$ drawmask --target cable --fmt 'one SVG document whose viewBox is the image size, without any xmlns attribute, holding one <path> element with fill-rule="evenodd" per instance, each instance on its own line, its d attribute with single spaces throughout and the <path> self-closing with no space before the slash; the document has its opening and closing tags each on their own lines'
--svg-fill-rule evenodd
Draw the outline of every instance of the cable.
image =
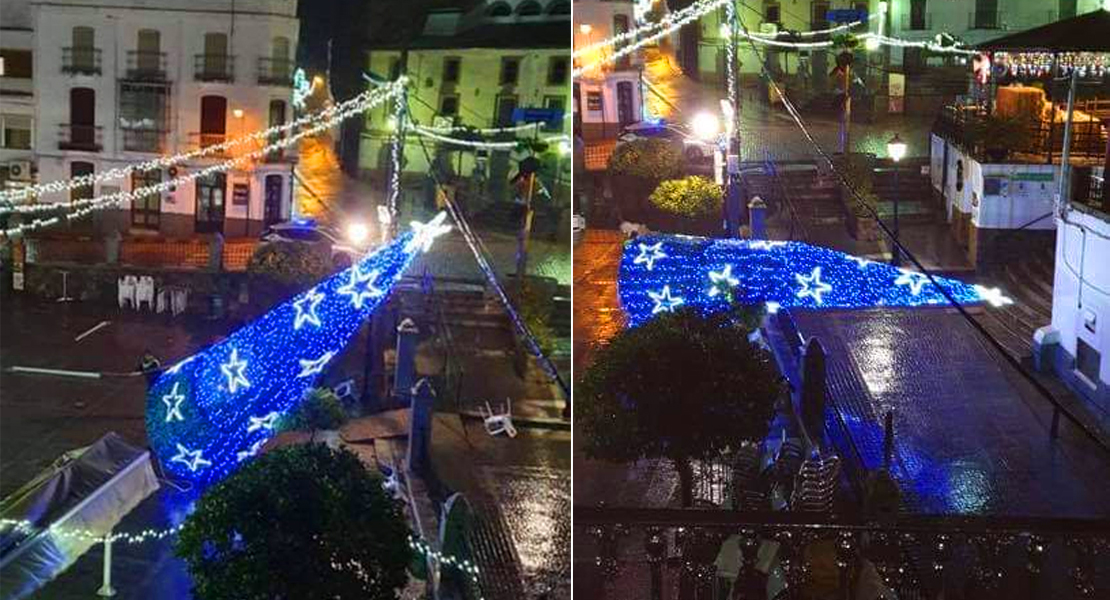
<svg viewBox="0 0 1110 600">
<path fill-rule="evenodd" d="M 774 90 L 806 139 L 829 165 L 841 184 L 870 215 L 884 234 L 888 237 L 896 252 L 902 253 L 914 265 L 960 314 L 999 354 L 1008 363 L 1042 396 L 1050 402 L 1058 413 L 1062 413 L 1081 431 L 1104 450 L 1110 451 L 1097 434 L 1093 431 L 1066 407 L 1061 405 L 1044 385 L 1023 367 L 987 329 L 969 314 L 964 306 L 943 286 L 939 285 L 934 276 L 921 262 L 917 257 L 908 250 L 881 219 L 874 207 L 867 203 L 856 187 L 836 166 L 831 157 L 809 132 L 796 108 L 780 87 L 765 65 L 760 52 L 753 41 L 749 39 L 752 49 L 761 58 L 760 62 L 763 75 Z M 746 29 L 741 18 L 740 25 Z"/>
</svg>

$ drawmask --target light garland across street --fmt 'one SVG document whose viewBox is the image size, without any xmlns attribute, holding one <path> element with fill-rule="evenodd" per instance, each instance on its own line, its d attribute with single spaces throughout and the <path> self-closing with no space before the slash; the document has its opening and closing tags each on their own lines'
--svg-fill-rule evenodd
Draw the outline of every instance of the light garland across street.
<svg viewBox="0 0 1110 600">
<path fill-rule="evenodd" d="M 14 190 L 0 192 L 0 202 L 11 202 L 37 195 L 63 192 L 108 180 L 122 180 L 134 172 L 165 168 L 193 159 L 221 153 L 234 147 L 260 140 L 267 140 L 275 136 L 314 122 L 331 118 L 335 114 L 345 113 L 357 107 L 364 111 L 370 106 L 377 106 L 375 100 L 380 97 L 390 97 L 398 93 L 408 81 L 404 77 L 379 88 L 365 92 L 345 101 L 315 113 L 308 114 L 292 121 L 185 153 L 161 157 L 92 174 L 30 186 Z M 27 208 L 46 205 L 24 205 L 0 207 L 0 214 L 11 212 L 34 212 L 41 209 Z"/>
<path fill-rule="evenodd" d="M 412 129 L 417 135 L 438 141 L 444 143 L 480 149 L 499 150 L 511 150 L 516 148 L 524 140 L 514 141 L 482 142 L 470 140 L 464 140 L 443 135 L 421 125 L 412 125 Z M 547 143 L 559 142 L 568 140 L 567 135 L 561 134 L 538 139 L 539 141 Z"/>
<path fill-rule="evenodd" d="M 30 231 L 57 224 L 65 220 L 74 220 L 96 211 L 127 202 L 152 194 L 164 192 L 175 186 L 212 174 L 227 171 L 236 165 L 249 160 L 262 157 L 274 151 L 291 146 L 301 139 L 329 129 L 345 119 L 369 109 L 401 93 L 404 88 L 396 87 L 355 106 L 341 113 L 264 147 L 184 175 L 152 185 L 76 202 L 27 205 L 27 209 L 18 212 L 39 212 L 70 208 L 78 208 L 74 211 L 44 219 L 36 219 L 28 223 L 21 224 L 3 231 L 3 235 L 10 238 Z"/>
<path fill-rule="evenodd" d="M 600 49 L 632 41 L 641 36 L 661 27 L 668 28 L 668 33 L 674 30 L 673 24 L 680 22 L 684 23 L 702 16 L 723 5 L 729 4 L 733 0 L 700 0 L 690 6 L 666 15 L 656 22 L 651 22 L 605 39 L 575 49 L 572 54 L 572 58 L 576 58 Z"/>
</svg>

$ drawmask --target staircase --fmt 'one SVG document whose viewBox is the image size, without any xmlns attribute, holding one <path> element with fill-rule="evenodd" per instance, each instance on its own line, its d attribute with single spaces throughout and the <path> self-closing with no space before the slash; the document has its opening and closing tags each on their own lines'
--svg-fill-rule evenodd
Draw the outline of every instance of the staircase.
<svg viewBox="0 0 1110 600">
<path fill-rule="evenodd" d="M 1052 294 L 1054 271 L 1054 250 L 1050 248 L 1038 253 L 1000 266 L 984 278 L 983 284 L 992 287 L 997 286 L 1008 296 L 1014 300 L 1013 304 L 1002 307 L 990 307 L 976 318 L 1004 347 L 1009 355 L 1019 360 L 1031 357 L 1033 334 L 1037 328 L 1051 323 L 1052 309 Z"/>
<path fill-rule="evenodd" d="M 903 222 L 932 222 L 935 218 L 933 207 L 931 183 L 929 177 L 921 174 L 921 168 L 929 163 L 927 158 L 905 160 L 897 164 L 887 160 L 877 161 L 873 177 L 873 191 L 880 200 L 876 208 L 883 219 L 892 218 L 895 199 L 899 204 L 899 219 Z"/>
</svg>

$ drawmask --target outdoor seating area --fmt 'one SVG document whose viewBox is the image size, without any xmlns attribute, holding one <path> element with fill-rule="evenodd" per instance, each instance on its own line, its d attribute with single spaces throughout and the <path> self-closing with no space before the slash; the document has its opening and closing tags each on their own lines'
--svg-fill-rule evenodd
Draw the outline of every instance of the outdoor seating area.
<svg viewBox="0 0 1110 600">
<path fill-rule="evenodd" d="M 119 278 L 117 282 L 119 308 L 129 308 L 139 311 L 145 309 L 161 314 L 167 312 L 177 316 L 185 311 L 188 305 L 189 289 L 183 286 L 169 285 L 163 285 L 156 287 L 155 278 L 148 275 L 140 276 L 126 275 Z"/>
</svg>

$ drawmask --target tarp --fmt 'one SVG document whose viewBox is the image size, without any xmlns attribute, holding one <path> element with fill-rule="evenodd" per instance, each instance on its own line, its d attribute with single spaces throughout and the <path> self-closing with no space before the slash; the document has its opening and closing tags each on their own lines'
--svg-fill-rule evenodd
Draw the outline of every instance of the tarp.
<svg viewBox="0 0 1110 600">
<path fill-rule="evenodd" d="M 124 516 L 159 487 L 148 452 L 127 443 L 115 433 L 109 433 L 89 447 L 64 455 L 54 465 L 0 504 L 0 518 L 5 519 L 0 527 L 0 600 L 19 600 L 27 597 L 64 571 L 117 525 Z"/>
<path fill-rule="evenodd" d="M 1099 10 L 1008 35 L 978 44 L 976 48 L 982 50 L 1019 52 L 1024 51 L 1067 52 L 1110 52 L 1110 11 L 1099 9 Z"/>
</svg>

